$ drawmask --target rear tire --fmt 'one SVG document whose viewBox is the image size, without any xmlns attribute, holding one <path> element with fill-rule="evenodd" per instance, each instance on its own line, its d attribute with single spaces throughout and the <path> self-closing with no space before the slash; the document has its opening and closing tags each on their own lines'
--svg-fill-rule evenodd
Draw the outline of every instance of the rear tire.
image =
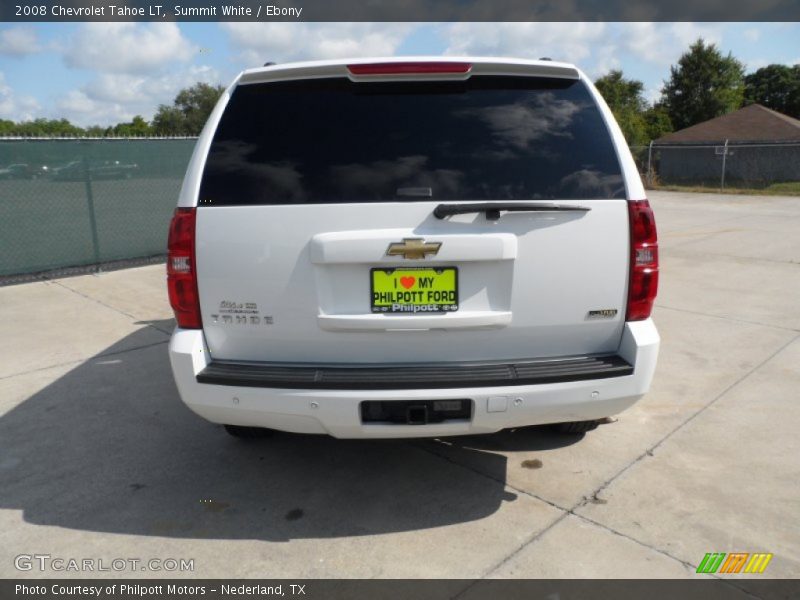
<svg viewBox="0 0 800 600">
<path fill-rule="evenodd" d="M 603 421 L 601 420 L 592 420 L 588 421 L 570 422 L 555 424 L 556 429 L 561 433 L 574 434 L 582 434 L 596 429 Z"/>
<path fill-rule="evenodd" d="M 268 437 L 270 433 L 269 429 L 254 427 L 231 425 L 225 424 L 224 427 L 227 433 L 232 436 L 241 439 L 255 439 Z"/>
</svg>

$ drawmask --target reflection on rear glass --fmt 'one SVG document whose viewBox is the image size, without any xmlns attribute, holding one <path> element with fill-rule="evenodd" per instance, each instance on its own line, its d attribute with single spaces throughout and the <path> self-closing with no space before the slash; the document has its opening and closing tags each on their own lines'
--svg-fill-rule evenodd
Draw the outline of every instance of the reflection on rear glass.
<svg viewBox="0 0 800 600">
<path fill-rule="evenodd" d="M 440 200 L 499 200 L 624 198 L 624 186 L 617 157 L 604 121 L 582 81 L 484 76 L 462 82 L 386 83 L 355 83 L 343 78 L 244 85 L 235 90 L 214 137 L 201 184 L 201 197 L 207 205 L 278 204 Z M 409 189 L 430 189 L 430 194 L 397 193 Z"/>
</svg>

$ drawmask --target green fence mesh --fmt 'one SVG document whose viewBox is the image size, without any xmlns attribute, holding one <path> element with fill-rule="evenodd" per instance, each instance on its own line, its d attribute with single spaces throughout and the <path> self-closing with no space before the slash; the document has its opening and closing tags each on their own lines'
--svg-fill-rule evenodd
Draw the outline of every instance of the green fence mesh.
<svg viewBox="0 0 800 600">
<path fill-rule="evenodd" d="M 196 139 L 107 139 L 0 139 L 0 278 L 56 269 L 148 257 L 165 254 L 168 223 L 175 206 L 185 171 Z M 641 172 L 649 183 L 706 184 L 721 187 L 760 187 L 797 184 L 800 144 L 776 144 L 676 146 L 633 147 L 632 151 Z"/>
<path fill-rule="evenodd" d="M 176 204 L 183 177 L 196 139 L 143 139 L 37 140 L 0 140 L 0 276 L 11 275 L 164 254 L 169 220 Z"/>
</svg>

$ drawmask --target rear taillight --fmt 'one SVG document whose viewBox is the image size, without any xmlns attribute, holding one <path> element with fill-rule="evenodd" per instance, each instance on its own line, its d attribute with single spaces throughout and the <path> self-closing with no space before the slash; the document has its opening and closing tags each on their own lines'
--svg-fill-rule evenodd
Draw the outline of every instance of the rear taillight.
<svg viewBox="0 0 800 600">
<path fill-rule="evenodd" d="M 647 200 L 628 201 L 630 229 L 631 260 L 626 320 L 633 321 L 646 319 L 650 316 L 657 293 L 659 273 L 657 231 L 653 212 Z"/>
<path fill-rule="evenodd" d="M 347 66 L 348 70 L 354 75 L 402 75 L 406 74 L 410 75 L 419 74 L 464 74 L 469 72 L 472 66 L 471 63 L 455 62 L 392 62 L 388 63 L 356 64 Z"/>
<path fill-rule="evenodd" d="M 167 277 L 169 299 L 179 327 L 197 329 L 202 327 L 196 275 L 195 256 L 195 230 L 196 208 L 176 208 L 170 226 L 168 240 Z"/>
</svg>

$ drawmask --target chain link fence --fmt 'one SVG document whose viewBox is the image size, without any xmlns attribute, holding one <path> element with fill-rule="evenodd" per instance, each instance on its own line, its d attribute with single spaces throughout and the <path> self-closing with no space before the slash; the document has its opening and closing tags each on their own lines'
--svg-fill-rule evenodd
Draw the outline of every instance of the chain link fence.
<svg viewBox="0 0 800 600">
<path fill-rule="evenodd" d="M 184 174 L 195 143 L 196 138 L 144 139 L 116 138 L 81 139 L 0 138 L 0 282 L 18 280 L 19 275 L 165 255 L 168 222 L 175 206 Z M 631 149 L 645 181 L 652 187 L 675 185 L 686 186 L 761 188 L 788 185 L 793 193 L 800 192 L 800 144 L 728 144 L 714 145 L 665 145 L 635 146 Z"/>
<path fill-rule="evenodd" d="M 644 180 L 650 187 L 667 186 L 686 186 L 751 189 L 780 188 L 800 190 L 800 143 L 733 143 L 725 141 L 719 144 L 698 144 L 633 146 L 631 149 Z"/>
<path fill-rule="evenodd" d="M 0 138 L 0 277 L 147 257 L 165 254 L 168 223 L 175 206 L 185 172 L 196 138 L 158 139 L 20 139 Z"/>
</svg>

